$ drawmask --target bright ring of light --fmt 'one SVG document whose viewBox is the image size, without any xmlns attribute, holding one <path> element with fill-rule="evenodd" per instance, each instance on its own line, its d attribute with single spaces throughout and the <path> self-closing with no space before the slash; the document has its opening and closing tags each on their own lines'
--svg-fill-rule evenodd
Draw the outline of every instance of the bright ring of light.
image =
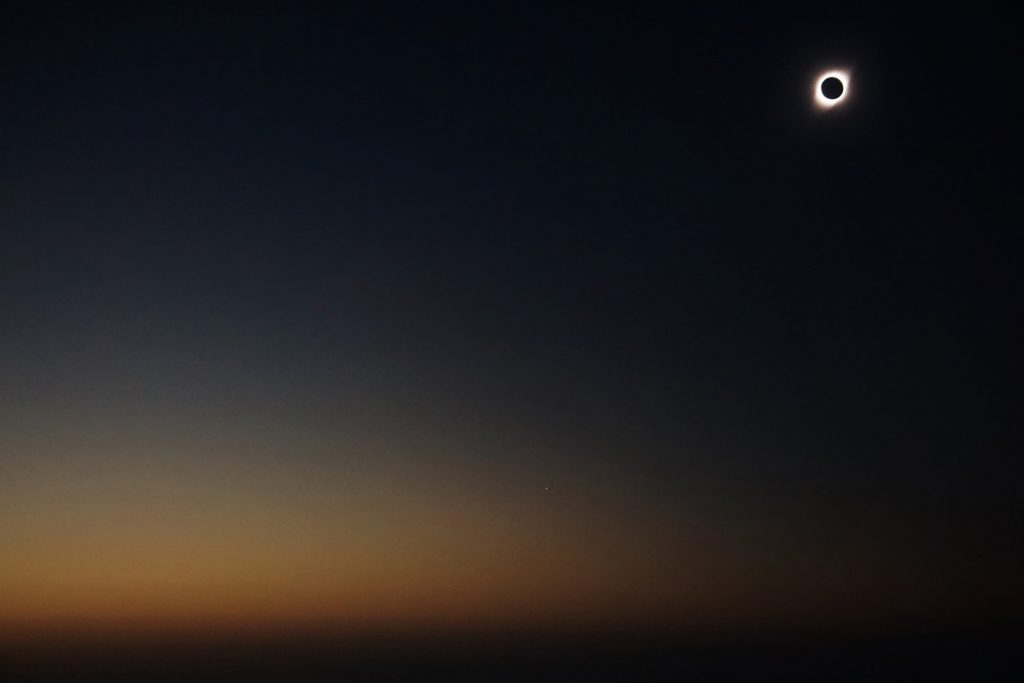
<svg viewBox="0 0 1024 683">
<path fill-rule="evenodd" d="M 843 102 L 847 99 L 849 92 L 849 85 L 850 75 L 848 71 L 842 70 L 832 70 L 821 74 L 815 79 L 814 94 L 814 101 L 816 106 L 820 109 L 830 109 Z M 838 98 L 832 99 L 827 98 L 822 92 L 821 87 L 825 80 L 833 77 L 838 79 L 843 87 L 843 92 Z"/>
</svg>

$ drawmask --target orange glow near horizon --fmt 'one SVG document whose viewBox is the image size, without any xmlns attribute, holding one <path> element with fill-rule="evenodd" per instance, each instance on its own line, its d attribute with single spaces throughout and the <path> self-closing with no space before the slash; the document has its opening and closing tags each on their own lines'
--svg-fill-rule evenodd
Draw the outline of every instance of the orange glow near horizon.
<svg viewBox="0 0 1024 683">
<path fill-rule="evenodd" d="M 710 506 L 695 483 L 693 499 L 658 497 L 657 488 L 622 465 L 605 466 L 597 455 L 584 467 L 578 453 L 552 459 L 527 437 L 494 439 L 464 420 L 450 419 L 451 429 L 410 427 L 399 420 L 364 431 L 310 427 L 296 420 L 267 421 L 258 427 L 212 413 L 205 421 L 169 413 L 116 430 L 116 413 L 84 408 L 7 426 L 0 439 L 0 638 L 9 642 L 70 632 L 86 638 L 120 634 L 238 634 L 306 631 L 362 634 L 500 629 L 645 628 L 669 623 L 705 632 L 754 624 L 820 623 L 893 612 L 893 594 L 910 610 L 927 603 L 932 587 L 915 579 L 919 560 L 881 553 L 884 542 L 850 543 L 833 559 L 774 551 L 772 538 L 752 545 L 755 526 Z"/>
<path fill-rule="evenodd" d="M 631 501 L 609 499 L 591 487 L 556 494 L 513 477 L 500 485 L 453 467 L 429 477 L 405 460 L 381 458 L 375 467 L 302 468 L 295 462 L 289 470 L 272 458 L 251 457 L 241 469 L 239 456 L 200 459 L 121 458 L 109 456 L 9 469 L 0 521 L 5 560 L 0 566 L 0 594 L 4 595 L 0 627 L 80 623 L 239 628 L 323 622 L 353 628 L 429 627 L 440 625 L 595 622 L 614 617 L 626 621 L 693 609 L 703 611 L 714 602 L 722 567 L 711 552 L 667 529 L 666 521 Z"/>
</svg>

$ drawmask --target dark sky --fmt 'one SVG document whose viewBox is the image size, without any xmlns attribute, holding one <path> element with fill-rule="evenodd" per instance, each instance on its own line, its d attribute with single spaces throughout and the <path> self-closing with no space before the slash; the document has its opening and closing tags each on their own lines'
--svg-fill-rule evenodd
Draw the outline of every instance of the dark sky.
<svg viewBox="0 0 1024 683">
<path fill-rule="evenodd" d="M 6 3 L 0 10 L 0 548 L 0 591 L 18 596 L 9 623 L 84 617 L 334 619 L 349 623 L 667 619 L 702 625 L 862 619 L 989 620 L 1020 606 L 1022 483 L 1019 416 L 1020 201 L 1014 40 L 1007 17 L 938 9 L 903 15 L 839 6 L 808 14 L 730 4 L 708 11 L 594 3 L 382 3 L 372 10 L 250 3 L 240 10 Z M 851 70 L 850 98 L 833 111 L 816 111 L 810 97 L 816 74 L 836 66 Z"/>
</svg>

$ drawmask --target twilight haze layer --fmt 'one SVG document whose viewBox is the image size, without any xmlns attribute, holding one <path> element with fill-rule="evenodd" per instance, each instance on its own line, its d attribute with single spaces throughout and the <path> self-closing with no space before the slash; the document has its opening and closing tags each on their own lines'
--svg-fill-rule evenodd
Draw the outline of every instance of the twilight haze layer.
<svg viewBox="0 0 1024 683">
<path fill-rule="evenodd" d="M 11 2 L 0 13 L 0 639 L 26 644 L 77 634 L 251 633 L 652 632 L 724 637 L 731 633 L 844 630 L 861 633 L 991 627 L 1016 619 L 1021 606 L 1019 366 L 1012 321 L 1019 315 L 1017 141 L 1001 70 L 1013 62 L 1003 23 L 988 17 L 844 14 L 821 17 L 733 8 L 705 11 L 626 6 L 381 7 L 378 11 L 251 5 L 239 11 L 126 6 L 59 8 Z M 812 86 L 834 68 L 851 75 L 841 107 L 818 108 Z"/>
</svg>

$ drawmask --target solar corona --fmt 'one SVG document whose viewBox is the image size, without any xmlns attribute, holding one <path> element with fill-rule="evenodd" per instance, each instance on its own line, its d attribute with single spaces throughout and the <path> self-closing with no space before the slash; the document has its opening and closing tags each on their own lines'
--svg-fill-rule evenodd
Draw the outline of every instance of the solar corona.
<svg viewBox="0 0 1024 683">
<path fill-rule="evenodd" d="M 845 103 L 849 96 L 850 73 L 845 70 L 829 70 L 818 75 L 814 82 L 814 103 L 817 108 L 823 110 L 832 109 Z"/>
</svg>

